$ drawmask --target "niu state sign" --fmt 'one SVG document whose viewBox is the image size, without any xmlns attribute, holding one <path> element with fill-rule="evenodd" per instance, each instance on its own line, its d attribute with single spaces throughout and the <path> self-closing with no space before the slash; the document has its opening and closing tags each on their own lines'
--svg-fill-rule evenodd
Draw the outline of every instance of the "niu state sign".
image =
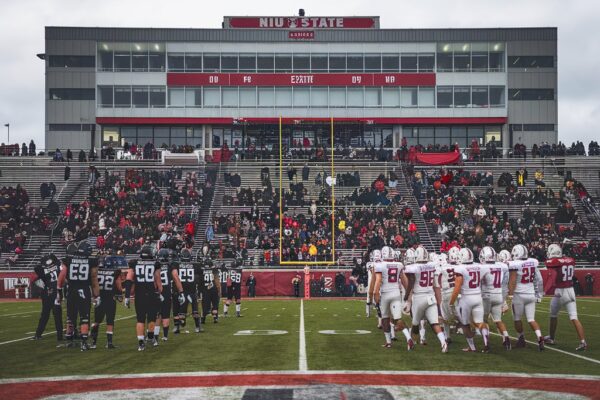
<svg viewBox="0 0 600 400">
<path fill-rule="evenodd" d="M 225 17 L 224 24 L 224 28 L 245 29 L 377 29 L 379 24 L 379 17 L 334 17 L 330 16 L 324 17 L 306 17 L 292 16 L 290 17 L 277 16 L 273 17 Z"/>
</svg>

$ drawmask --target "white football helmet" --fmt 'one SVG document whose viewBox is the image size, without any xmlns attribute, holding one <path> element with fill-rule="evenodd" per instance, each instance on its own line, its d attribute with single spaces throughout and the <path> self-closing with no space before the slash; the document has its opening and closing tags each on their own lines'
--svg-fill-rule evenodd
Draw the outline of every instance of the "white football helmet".
<svg viewBox="0 0 600 400">
<path fill-rule="evenodd" d="M 505 263 L 508 263 L 508 261 L 511 261 L 511 253 L 507 250 L 502 250 L 498 253 L 497 257 L 497 261 Z"/>
<path fill-rule="evenodd" d="M 372 253 L 373 260 L 374 262 L 378 262 L 382 261 L 382 254 L 380 250 L 376 249 L 377 250 L 373 250 Z"/>
<path fill-rule="evenodd" d="M 513 247 L 513 248 L 511 252 L 512 257 L 515 261 L 519 259 L 523 260 L 528 258 L 528 252 L 527 248 L 523 245 L 522 244 L 518 244 Z"/>
<path fill-rule="evenodd" d="M 430 253 L 429 254 L 429 261 L 433 263 L 437 263 L 438 261 L 438 255 L 434 252 Z"/>
<path fill-rule="evenodd" d="M 401 261 L 402 259 L 402 254 L 400 250 L 395 250 L 394 253 L 394 260 L 397 261 Z"/>
<path fill-rule="evenodd" d="M 415 263 L 415 252 L 412 248 L 408 248 L 410 249 L 407 249 L 404 255 L 404 262 L 406 265 Z"/>
<path fill-rule="evenodd" d="M 562 249 L 561 249 L 560 245 L 556 244 L 550 244 L 547 250 L 547 257 L 548 259 L 553 258 L 558 258 L 563 257 Z"/>
<path fill-rule="evenodd" d="M 469 264 L 473 263 L 474 259 L 474 256 L 472 251 L 468 248 L 462 248 L 460 251 L 460 262 L 463 264 Z"/>
<path fill-rule="evenodd" d="M 443 253 L 442 253 L 438 255 L 438 260 L 439 264 L 443 266 L 444 265 L 448 263 L 448 258 L 447 254 Z"/>
<path fill-rule="evenodd" d="M 381 256 L 383 260 L 390 261 L 388 260 L 393 260 L 394 257 L 392 248 L 388 246 L 384 246 L 381 251 Z"/>
<path fill-rule="evenodd" d="M 481 249 L 481 250 L 479 254 L 479 259 L 480 263 L 493 263 L 495 262 L 497 257 L 496 252 L 491 246 L 486 246 Z"/>
<path fill-rule="evenodd" d="M 457 247 L 453 247 L 449 249 L 448 254 L 448 261 L 452 264 L 457 264 L 461 262 L 460 252 L 460 248 Z"/>
<path fill-rule="evenodd" d="M 418 263 L 425 263 L 429 261 L 429 255 L 427 250 L 421 245 L 415 250 L 415 261 Z"/>
</svg>

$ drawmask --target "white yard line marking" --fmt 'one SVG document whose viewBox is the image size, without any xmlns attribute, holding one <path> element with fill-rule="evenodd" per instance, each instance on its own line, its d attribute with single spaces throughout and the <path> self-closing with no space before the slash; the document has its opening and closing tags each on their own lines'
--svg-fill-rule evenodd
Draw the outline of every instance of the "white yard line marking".
<svg viewBox="0 0 600 400">
<path fill-rule="evenodd" d="M 554 351 L 575 357 L 581 359 L 588 361 L 593 363 L 600 364 L 600 360 L 595 359 L 587 357 L 577 354 L 569 352 L 546 345 L 545 348 L 546 350 L 550 350 Z M 527 343 L 532 344 L 537 346 L 538 344 L 539 343 L 527 340 L 526 341 Z M 503 336 L 499 334 L 494 332 L 490 332 L 490 334 L 498 336 Z M 517 340 L 517 338 L 512 336 L 510 338 L 514 340 Z"/>
<path fill-rule="evenodd" d="M 7 341 L 3 342 L 0 342 L 0 346 L 3 345 L 31 339 L 31 336 L 28 336 L 28 337 L 17 339 Z M 135 315 L 132 315 L 128 316 L 115 319 L 115 321 L 117 321 L 131 318 L 135 317 Z M 47 332 L 41 335 L 44 336 L 52 334 L 56 334 L 55 330 L 50 332 Z"/>
<path fill-rule="evenodd" d="M 304 313 L 303 300 L 301 300 L 300 313 L 299 341 L 299 366 L 298 368 L 300 372 L 304 372 L 308 371 L 307 360 L 306 347 L 305 334 Z"/>
<path fill-rule="evenodd" d="M 600 303 L 600 299 L 598 300 L 590 299 L 586 299 L 576 298 L 577 302 L 585 302 Z"/>
<path fill-rule="evenodd" d="M 600 318 L 600 315 L 594 315 L 579 313 L 578 311 L 577 315 L 580 315 L 590 317 Z M 536 310 L 536 312 L 540 312 L 549 314 L 550 313 L 549 311 L 541 310 Z M 559 314 L 567 315 L 569 314 L 565 311 L 560 311 Z"/>
<path fill-rule="evenodd" d="M 28 312 L 16 313 L 12 314 L 8 314 L 0 315 L 0 318 L 3 317 L 19 316 L 20 315 L 30 314 L 35 313 L 40 311 L 30 311 Z"/>
</svg>

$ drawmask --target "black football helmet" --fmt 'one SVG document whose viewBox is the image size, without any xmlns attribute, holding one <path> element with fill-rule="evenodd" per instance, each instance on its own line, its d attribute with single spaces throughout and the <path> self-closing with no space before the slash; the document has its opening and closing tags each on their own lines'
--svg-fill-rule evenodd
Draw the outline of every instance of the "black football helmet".
<svg viewBox="0 0 600 400">
<path fill-rule="evenodd" d="M 158 260 L 161 262 L 167 262 L 169 261 L 171 257 L 171 253 L 169 249 L 165 248 L 161 248 L 158 253 Z"/>
<path fill-rule="evenodd" d="M 147 245 L 142 247 L 140 255 L 140 258 L 149 260 L 154 258 L 154 253 L 155 255 L 154 249 L 150 246 Z"/>
<path fill-rule="evenodd" d="M 41 258 L 43 259 L 40 260 L 41 265 L 45 267 L 50 267 L 53 265 L 59 264 L 58 263 L 58 258 L 53 254 L 51 253 Z"/>
<path fill-rule="evenodd" d="M 89 243 L 85 240 L 84 240 L 77 245 L 77 250 L 76 254 L 81 257 L 88 257 L 92 254 L 92 249 Z"/>
<path fill-rule="evenodd" d="M 68 245 L 66 251 L 67 255 L 75 255 L 77 252 L 77 244 L 73 243 L 72 243 Z"/>
<path fill-rule="evenodd" d="M 192 257 L 191 251 L 189 249 L 185 248 L 180 251 L 179 257 L 181 261 L 191 261 Z"/>
</svg>

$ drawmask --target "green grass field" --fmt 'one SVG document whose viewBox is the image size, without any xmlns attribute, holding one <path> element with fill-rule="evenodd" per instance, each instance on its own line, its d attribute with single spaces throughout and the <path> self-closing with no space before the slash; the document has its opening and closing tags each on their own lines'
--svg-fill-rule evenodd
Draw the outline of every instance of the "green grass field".
<svg viewBox="0 0 600 400">
<path fill-rule="evenodd" d="M 149 347 L 142 354 L 137 351 L 133 312 L 119 304 L 114 340 L 119 349 L 106 351 L 104 329 L 100 331 L 98 349 L 83 353 L 77 349 L 57 348 L 51 317 L 43 341 L 19 340 L 33 335 L 39 316 L 40 303 L 34 302 L 16 302 L 0 303 L 0 316 L 3 323 L 0 329 L 0 350 L 3 361 L 0 365 L 0 378 L 55 376 L 67 375 L 211 371 L 264 371 L 299 370 L 300 313 L 300 300 L 245 300 L 242 304 L 244 318 L 221 318 L 218 324 L 208 323 L 204 333 L 198 334 L 193 333 L 193 322 L 190 318 L 186 327 L 190 332 L 170 336 L 170 340 L 156 348 Z M 428 329 L 429 345 L 416 347 L 413 352 L 407 353 L 403 336 L 391 350 L 382 348 L 383 336 L 376 326 L 376 319 L 364 317 L 364 300 L 304 300 L 304 318 L 307 365 L 309 370 L 399 370 L 479 371 L 600 375 L 600 299 L 581 299 L 578 303 L 580 318 L 586 330 L 589 350 L 580 354 L 574 351 L 578 341 L 565 313 L 560 314 L 556 348 L 569 354 L 549 350 L 539 354 L 535 345 L 507 352 L 502 349 L 499 336 L 492 336 L 493 349 L 490 354 L 462 353 L 465 342 L 463 336 L 455 335 L 449 354 L 441 354 L 436 336 Z M 548 323 L 549 298 L 545 298 L 538 308 L 536 317 L 546 335 Z M 234 335 L 243 330 L 282 330 L 288 332 L 280 335 Z M 322 330 L 352 331 L 357 330 L 371 331 L 366 334 L 322 334 Z M 511 317 L 508 313 L 505 317 L 513 336 Z M 533 340 L 533 332 L 526 330 L 526 339 Z M 481 346 L 481 337 L 475 341 Z M 577 354 L 591 360 L 576 357 Z"/>
</svg>

